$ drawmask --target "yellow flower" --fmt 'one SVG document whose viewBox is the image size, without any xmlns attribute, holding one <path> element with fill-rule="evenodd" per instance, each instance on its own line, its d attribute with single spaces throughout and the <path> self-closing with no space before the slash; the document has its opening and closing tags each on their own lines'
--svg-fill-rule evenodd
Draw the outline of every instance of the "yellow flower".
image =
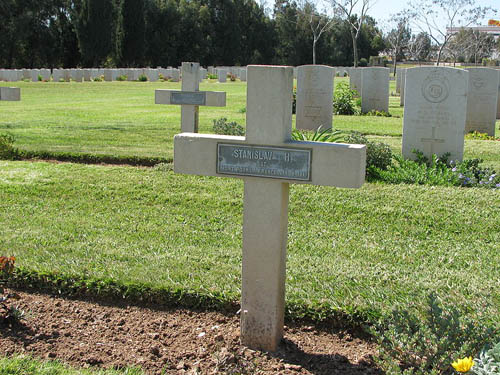
<svg viewBox="0 0 500 375">
<path fill-rule="evenodd" d="M 467 358 L 459 359 L 451 364 L 456 371 L 463 373 L 467 372 L 471 369 L 474 364 L 472 357 L 465 357 Z"/>
</svg>

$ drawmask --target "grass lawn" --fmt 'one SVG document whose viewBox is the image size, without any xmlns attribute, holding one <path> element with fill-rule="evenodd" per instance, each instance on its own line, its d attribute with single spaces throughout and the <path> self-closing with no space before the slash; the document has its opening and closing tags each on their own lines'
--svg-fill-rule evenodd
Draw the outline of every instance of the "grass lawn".
<svg viewBox="0 0 500 375">
<path fill-rule="evenodd" d="M 41 361 L 32 359 L 29 357 L 19 356 L 10 359 L 6 358 L 0 358 L 0 375 L 142 375 L 145 373 L 139 369 L 129 368 L 121 370 L 106 370 L 74 369 L 57 361 Z"/>
<path fill-rule="evenodd" d="M 22 100 L 18 102 L 0 102 L 0 134 L 8 132 L 16 137 L 16 146 L 24 150 L 39 151 L 84 153 L 98 155 L 173 158 L 173 136 L 180 131 L 180 106 L 154 105 L 154 89 L 180 89 L 180 83 L 120 82 L 50 83 L 16 82 L 15 86 L 22 88 Z M 333 128 L 347 131 L 353 130 L 378 137 L 384 137 L 384 141 L 392 146 L 395 152 L 401 153 L 401 143 L 403 108 L 399 106 L 399 96 L 390 96 L 390 112 L 394 117 L 356 116 L 334 116 Z M 246 84 L 238 81 L 221 84 L 211 80 L 200 84 L 200 90 L 215 91 L 227 91 L 227 107 L 200 107 L 200 133 L 211 133 L 213 120 L 222 117 L 245 125 Z M 500 170 L 500 143 L 493 141 L 465 141 L 465 158 L 482 157 L 488 165 Z M 336 82 L 348 82 L 348 78 L 337 78 Z M 395 81 L 391 81 L 391 92 L 395 92 Z M 0 86 L 8 86 L 14 83 L 0 82 Z M 497 125 L 497 137 L 500 132 Z"/>
<path fill-rule="evenodd" d="M 155 168 L 118 167 L 40 162 L 2 162 L 0 168 L 0 254 L 17 256 L 17 264 L 31 270 L 112 280 L 120 284 L 135 283 L 174 292 L 183 291 L 222 301 L 237 301 L 240 295 L 242 210 L 242 183 L 239 179 L 199 177 L 174 174 L 168 165 Z M 356 190 L 297 185 L 291 187 L 287 273 L 287 307 L 296 317 L 304 313 L 320 317 L 335 311 L 348 315 L 370 317 L 389 312 L 393 307 L 422 308 L 426 296 L 434 290 L 443 299 L 458 306 L 470 314 L 485 314 L 497 323 L 500 310 L 500 282 L 498 276 L 500 265 L 500 196 L 497 190 L 373 184 L 368 183 Z"/>
<path fill-rule="evenodd" d="M 221 301 L 237 301 L 240 295 L 242 184 L 239 180 L 175 175 L 168 164 L 152 168 L 0 161 L 0 254 L 16 255 L 18 265 L 30 270 L 138 284 L 175 293 L 190 293 Z M 360 190 L 348 190 L 308 186 L 291 186 L 287 287 L 287 308 L 295 315 L 308 314 L 320 317 L 335 311 L 353 316 L 371 317 L 386 313 L 396 306 L 422 308 L 425 296 L 434 290 L 446 301 L 458 304 L 472 314 L 486 313 L 496 322 L 500 309 L 500 250 L 500 196 L 497 190 L 373 184 L 367 184 Z M 85 83 L 19 83 L 22 90 L 22 102 L 1 102 L 0 133 L 8 132 L 16 137 L 16 146 L 24 150 L 85 153 L 99 155 L 173 158 L 173 135 L 180 131 L 180 109 L 176 106 L 154 105 L 154 90 L 158 88 L 180 89 L 180 83 L 103 82 Z M 400 154 L 403 110 L 399 105 L 399 97 L 390 96 L 390 117 L 358 116 L 335 116 L 333 127 L 344 130 L 357 130 L 388 144 Z M 212 120 L 222 117 L 245 124 L 246 84 L 239 82 L 218 83 L 205 80 L 200 90 L 227 91 L 227 108 L 200 107 L 200 132 L 212 132 Z M 467 141 L 465 145 L 465 158 L 480 157 L 500 172 L 500 141 Z M 391 80 L 391 91 L 395 91 L 395 82 Z"/>
</svg>

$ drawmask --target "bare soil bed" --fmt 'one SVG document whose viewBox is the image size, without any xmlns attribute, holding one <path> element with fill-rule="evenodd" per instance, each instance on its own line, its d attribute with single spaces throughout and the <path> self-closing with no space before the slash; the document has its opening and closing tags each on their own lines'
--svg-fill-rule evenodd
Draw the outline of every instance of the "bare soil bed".
<svg viewBox="0 0 500 375">
<path fill-rule="evenodd" d="M 218 312 L 194 311 L 178 309 L 156 309 L 150 306 L 131 306 L 124 302 L 68 299 L 41 294 L 16 291 L 21 297 L 16 303 L 27 313 L 22 326 L 0 327 L 0 350 L 4 355 L 29 354 L 37 358 L 57 359 L 77 367 L 94 367 L 117 368 L 140 366 L 148 374 L 340 374 L 348 375 L 361 374 L 383 374 L 373 365 L 372 356 L 376 350 L 374 344 L 360 334 L 330 327 L 291 323 L 285 328 L 285 337 L 277 353 L 263 353 L 245 348 L 239 344 L 239 317 L 235 314 L 228 315 Z"/>
</svg>

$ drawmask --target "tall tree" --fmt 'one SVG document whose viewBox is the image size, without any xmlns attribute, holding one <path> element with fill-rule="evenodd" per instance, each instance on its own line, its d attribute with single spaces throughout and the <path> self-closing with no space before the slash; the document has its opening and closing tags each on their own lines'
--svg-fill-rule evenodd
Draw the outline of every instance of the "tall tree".
<svg viewBox="0 0 500 375">
<path fill-rule="evenodd" d="M 325 31 L 327 31 L 333 26 L 336 19 L 334 17 L 330 17 L 324 12 L 319 12 L 317 9 L 317 4 L 310 0 L 304 0 L 302 6 L 301 11 L 308 22 L 312 35 L 312 64 L 316 64 L 316 49 L 318 42 Z"/>
<path fill-rule="evenodd" d="M 330 1 L 335 13 L 342 17 L 348 22 L 353 46 L 353 51 L 354 67 L 357 67 L 358 63 L 358 48 L 357 43 L 364 23 L 369 11 L 375 0 L 330 0 Z M 355 13 L 356 9 L 360 7 L 359 14 Z"/>
<path fill-rule="evenodd" d="M 82 0 L 82 4 L 76 26 L 76 30 L 79 43 L 79 47 L 82 55 L 82 62 L 84 67 L 95 67 L 100 66 L 112 55 L 114 50 L 113 46 L 115 37 L 116 27 L 117 10 L 116 3 L 112 0 Z"/>
<path fill-rule="evenodd" d="M 152 66 L 164 66 L 173 65 L 177 66 L 179 61 L 183 59 L 178 54 L 178 47 L 181 38 L 181 34 L 178 21 L 180 17 L 178 5 L 175 0 L 149 0 L 146 5 L 146 58 L 145 56 L 146 63 Z"/>
<path fill-rule="evenodd" d="M 431 40 L 427 33 L 421 32 L 417 35 L 413 34 L 410 39 L 408 43 L 408 52 L 413 60 L 415 60 L 420 64 L 421 61 L 427 59 L 430 53 L 431 49 Z"/>
<path fill-rule="evenodd" d="M 121 35 L 118 34 L 116 38 L 117 42 L 120 47 L 120 65 L 128 67 L 137 67 L 144 64 L 145 36 L 145 14 L 144 0 L 121 0 L 121 12 L 119 12 L 121 17 L 121 27 L 117 26 L 121 31 Z"/>
<path fill-rule="evenodd" d="M 402 57 L 403 53 L 406 48 L 411 37 L 411 32 L 409 28 L 409 21 L 407 15 L 403 14 L 398 14 L 391 16 L 390 22 L 395 26 L 389 31 L 385 37 L 385 41 L 393 60 L 393 70 L 395 76 L 396 74 L 397 62 L 398 58 Z"/>
<path fill-rule="evenodd" d="M 467 27 L 477 22 L 487 14 L 492 11 L 492 7 L 486 7 L 476 6 L 476 0 L 415 0 L 410 3 L 410 7 L 407 11 L 413 24 L 422 32 L 426 32 L 436 45 L 438 49 L 437 61 L 437 65 L 440 64 L 442 52 L 453 35 L 452 29 L 463 27 Z"/>
</svg>

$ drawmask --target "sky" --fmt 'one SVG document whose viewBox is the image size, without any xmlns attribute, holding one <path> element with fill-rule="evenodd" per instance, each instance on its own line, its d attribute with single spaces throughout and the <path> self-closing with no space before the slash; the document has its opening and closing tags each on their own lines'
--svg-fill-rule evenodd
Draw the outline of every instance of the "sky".
<svg viewBox="0 0 500 375">
<path fill-rule="evenodd" d="M 408 7 L 409 0 L 376 0 L 375 4 L 374 4 L 369 13 L 369 15 L 376 19 L 378 24 L 383 27 L 384 20 L 387 20 L 389 15 L 397 13 Z M 490 7 L 497 10 L 497 15 L 491 14 L 483 20 L 482 19 L 481 25 L 487 25 L 488 19 L 492 18 L 500 20 L 500 0 L 475 0 L 475 6 Z"/>
</svg>

